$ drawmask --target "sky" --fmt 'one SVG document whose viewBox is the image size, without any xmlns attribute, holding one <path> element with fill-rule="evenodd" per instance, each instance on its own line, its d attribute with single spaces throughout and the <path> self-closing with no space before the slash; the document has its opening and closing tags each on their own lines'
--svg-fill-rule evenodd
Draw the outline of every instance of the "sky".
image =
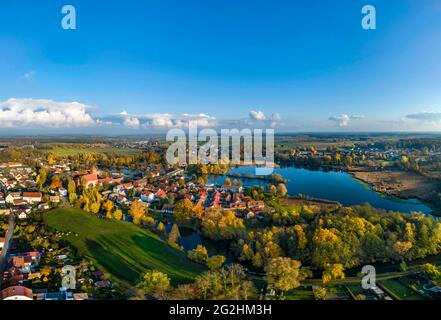
<svg viewBox="0 0 441 320">
<path fill-rule="evenodd" d="M 440 131 L 441 125 L 441 0 L 387 0 L 270 0 L 172 0 L 117 0 L 109 1 L 63 0 L 1 0 L 0 5 L 0 134 L 22 133 L 31 134 L 58 132 L 139 134 L 183 127 L 191 120 L 203 127 L 228 128 L 273 128 L 278 132 Z M 74 6 L 76 11 L 76 30 L 64 30 L 60 24 L 64 16 L 60 9 L 67 4 Z M 361 25 L 363 15 L 361 10 L 364 5 L 373 5 L 376 10 L 376 30 L 364 30 Z"/>
</svg>

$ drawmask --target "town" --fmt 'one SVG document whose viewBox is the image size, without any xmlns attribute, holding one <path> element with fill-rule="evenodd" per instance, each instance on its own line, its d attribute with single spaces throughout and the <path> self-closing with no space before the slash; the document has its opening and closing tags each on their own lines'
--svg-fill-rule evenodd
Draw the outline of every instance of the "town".
<svg viewBox="0 0 441 320">
<path fill-rule="evenodd" d="M 264 179 L 251 173 L 240 173 L 241 167 L 233 164 L 168 164 L 164 157 L 169 144 L 160 139 L 127 140 L 102 138 L 79 144 L 61 140 L 51 143 L 16 139 L 13 144 L 4 140 L 0 166 L 0 196 L 1 300 L 75 300 L 98 299 L 177 299 L 188 298 L 201 299 L 227 297 L 238 299 L 368 299 L 379 300 L 402 299 L 438 299 L 440 291 L 437 264 L 414 264 L 413 260 L 437 255 L 439 251 L 439 222 L 427 216 L 389 213 L 364 205 L 347 207 L 337 201 L 300 194 L 289 194 L 290 179 L 276 172 Z M 294 164 L 311 170 L 317 165 L 327 170 L 367 171 L 387 173 L 413 169 L 416 162 L 424 171 L 437 155 L 435 151 L 403 147 L 388 149 L 357 143 L 324 145 L 310 138 L 311 146 L 286 148 L 286 137 L 276 137 L 276 157 L 279 166 Z M 379 218 L 384 223 L 406 225 L 401 231 L 390 229 L 396 242 L 390 242 L 390 235 L 379 230 L 374 231 L 379 242 L 366 247 L 340 249 L 341 255 L 329 255 L 328 246 L 348 245 L 353 234 L 335 221 L 347 223 L 361 223 L 365 226 L 357 231 L 362 239 L 371 233 Z M 367 261 L 390 261 L 379 269 L 378 286 L 366 290 L 362 288 L 358 267 Z M 200 279 L 207 273 L 215 278 L 220 276 L 227 271 L 236 278 L 225 291 L 206 292 Z M 74 267 L 73 289 L 63 286 L 65 266 Z M 270 272 L 294 278 L 290 286 L 281 286 L 269 276 Z M 430 232 L 423 240 L 411 234 L 419 234 L 424 228 Z M 426 157 L 432 161 L 415 161 L 419 157 Z M 375 247 L 387 248 L 380 255 Z M 152 281 L 162 276 L 160 284 Z M 379 169 L 380 160 L 385 169 Z"/>
</svg>

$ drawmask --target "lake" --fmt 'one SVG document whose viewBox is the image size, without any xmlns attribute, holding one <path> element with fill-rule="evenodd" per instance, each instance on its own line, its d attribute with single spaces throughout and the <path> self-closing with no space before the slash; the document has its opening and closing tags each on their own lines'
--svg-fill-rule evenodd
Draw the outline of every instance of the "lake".
<svg viewBox="0 0 441 320">
<path fill-rule="evenodd" d="M 352 176 L 345 172 L 339 171 L 314 171 L 300 168 L 290 167 L 284 168 L 275 168 L 273 173 L 278 173 L 284 178 L 289 180 L 286 184 L 289 195 L 298 195 L 300 194 L 315 198 L 336 201 L 346 206 L 356 205 L 365 202 L 371 203 L 372 207 L 408 213 L 418 211 L 426 214 L 430 214 L 432 210 L 429 206 L 416 199 L 401 199 L 382 195 L 373 191 L 373 190 L 357 181 Z M 249 174 L 254 175 L 255 171 L 255 167 L 251 166 L 234 167 L 230 171 L 231 173 L 242 174 Z M 256 179 L 241 179 L 245 187 L 257 185 L 266 186 L 268 181 Z M 209 183 L 223 184 L 225 176 L 212 176 Z"/>
</svg>

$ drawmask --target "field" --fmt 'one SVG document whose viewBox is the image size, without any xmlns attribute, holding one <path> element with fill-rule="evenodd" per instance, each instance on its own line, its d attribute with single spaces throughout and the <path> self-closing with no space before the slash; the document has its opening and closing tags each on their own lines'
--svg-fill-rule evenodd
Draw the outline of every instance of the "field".
<svg viewBox="0 0 441 320">
<path fill-rule="evenodd" d="M 44 220 L 49 226 L 60 231 L 70 231 L 77 235 L 68 236 L 67 240 L 83 255 L 95 263 L 102 271 L 111 275 L 111 279 L 129 288 L 137 284 L 144 272 L 149 269 L 155 269 L 167 273 L 174 284 L 191 282 L 199 274 L 204 271 L 203 267 L 188 260 L 184 254 L 166 245 L 155 235 L 130 223 L 103 219 L 88 214 L 80 210 L 63 208 L 54 210 L 44 215 Z"/>
<path fill-rule="evenodd" d="M 388 279 L 390 280 L 381 281 L 379 284 L 381 288 L 382 288 L 394 298 L 396 298 L 400 300 L 423 300 L 423 297 L 408 286 L 404 283 L 398 279 Z"/>
<path fill-rule="evenodd" d="M 131 156 L 135 154 L 140 152 L 139 150 L 127 148 L 102 147 L 80 147 L 74 146 L 68 145 L 70 146 L 57 147 L 44 149 L 40 149 L 41 151 L 54 154 L 60 156 L 72 156 L 78 154 L 89 154 L 110 153 L 114 153 L 120 155 L 127 155 Z"/>
</svg>

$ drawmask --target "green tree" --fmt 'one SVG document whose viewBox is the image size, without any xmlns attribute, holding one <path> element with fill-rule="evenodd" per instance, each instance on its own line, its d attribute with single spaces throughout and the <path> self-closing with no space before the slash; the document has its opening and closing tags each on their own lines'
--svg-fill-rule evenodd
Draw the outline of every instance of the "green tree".
<svg viewBox="0 0 441 320">
<path fill-rule="evenodd" d="M 266 275 L 265 279 L 269 286 L 279 290 L 283 293 L 287 291 L 298 287 L 301 281 L 305 279 L 301 271 L 301 262 L 296 260 L 291 259 L 286 257 L 277 257 L 279 258 L 274 258 L 269 261 L 265 268 Z"/>
<path fill-rule="evenodd" d="M 157 298 L 161 299 L 165 299 L 168 291 L 170 287 L 170 280 L 167 274 L 161 272 L 156 270 L 150 270 L 143 276 L 143 280 L 139 286 L 146 294 L 151 295 Z"/>
<path fill-rule="evenodd" d="M 223 255 L 216 255 L 209 258 L 208 258 L 206 263 L 209 269 L 212 270 L 216 270 L 222 267 L 226 259 Z"/>
<path fill-rule="evenodd" d="M 198 245 L 195 249 L 188 251 L 187 255 L 189 259 L 194 261 L 198 263 L 206 263 L 206 262 L 208 258 L 208 252 L 206 248 L 202 245 Z"/>
</svg>

